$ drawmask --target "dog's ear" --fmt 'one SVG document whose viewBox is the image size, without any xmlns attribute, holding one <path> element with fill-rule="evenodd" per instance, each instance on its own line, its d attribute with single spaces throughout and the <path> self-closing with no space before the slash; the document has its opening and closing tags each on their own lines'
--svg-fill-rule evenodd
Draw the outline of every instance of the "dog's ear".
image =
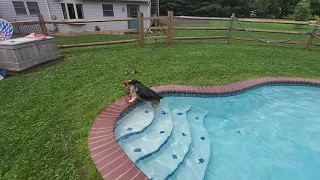
<svg viewBox="0 0 320 180">
<path fill-rule="evenodd" d="M 128 85 L 128 81 L 126 80 L 127 81 L 123 81 L 123 85 L 125 86 Z"/>
<path fill-rule="evenodd" d="M 129 88 L 129 84 L 130 80 L 125 80 L 127 81 L 123 81 L 123 85 L 125 89 L 128 89 Z"/>
</svg>

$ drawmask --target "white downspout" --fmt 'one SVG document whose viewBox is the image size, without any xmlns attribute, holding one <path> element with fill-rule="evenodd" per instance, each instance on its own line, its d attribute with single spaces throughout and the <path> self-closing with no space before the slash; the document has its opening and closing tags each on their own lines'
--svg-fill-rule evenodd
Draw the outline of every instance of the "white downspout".
<svg viewBox="0 0 320 180">
<path fill-rule="evenodd" d="M 150 19 L 151 15 L 151 1 L 152 0 L 148 1 L 148 16 Z M 148 25 L 146 26 L 150 27 L 150 20 L 148 20 Z"/>
<path fill-rule="evenodd" d="M 48 0 L 46 0 L 46 5 L 49 16 L 49 20 L 52 20 L 51 12 L 49 6 Z M 54 25 L 53 24 L 51 25 L 53 30 L 54 30 Z"/>
</svg>

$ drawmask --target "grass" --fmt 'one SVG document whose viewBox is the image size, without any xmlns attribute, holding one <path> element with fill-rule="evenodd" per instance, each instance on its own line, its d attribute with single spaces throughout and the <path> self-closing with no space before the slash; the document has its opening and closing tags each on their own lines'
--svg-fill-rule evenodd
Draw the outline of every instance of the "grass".
<svg viewBox="0 0 320 180">
<path fill-rule="evenodd" d="M 287 24 L 267 23 L 259 23 L 245 22 L 241 22 L 242 25 L 247 29 L 256 29 L 271 30 L 294 31 L 299 31 L 302 33 L 307 31 L 313 28 L 313 26 L 305 25 L 296 28 L 296 26 L 291 24 Z M 284 40 L 287 39 L 297 36 L 298 35 L 290 34 L 267 33 L 257 32 L 252 32 L 252 34 L 262 39 Z M 227 36 L 228 32 L 227 30 L 217 30 L 213 31 L 203 30 L 198 30 L 200 31 L 196 31 L 192 32 L 193 36 Z M 200 27 L 229 27 L 229 21 L 210 21 L 212 22 L 209 24 L 183 25 L 181 26 L 195 27 L 193 26 Z M 246 33 L 248 32 L 238 31 L 232 31 L 232 36 L 237 37 L 241 37 L 252 38 Z M 189 30 L 178 30 L 180 31 L 176 31 L 175 36 L 190 36 L 190 32 L 187 31 Z M 304 36 L 302 37 L 297 39 L 297 41 L 301 41 L 306 42 L 308 41 L 310 36 Z M 241 27 L 238 22 L 234 21 L 233 26 L 235 28 L 241 28 Z"/>
<path fill-rule="evenodd" d="M 81 36 L 67 37 L 69 38 L 63 37 L 56 38 L 57 44 L 72 44 L 92 42 L 99 42 L 115 40 L 132 39 L 137 38 L 137 35 L 131 34 L 125 35 L 99 35 Z M 262 29 L 269 30 L 297 31 L 305 32 L 313 28 L 313 26 L 307 25 L 303 25 L 298 28 L 297 29 L 295 25 L 289 24 L 265 23 L 242 22 L 243 26 L 246 28 Z M 194 31 L 186 30 L 174 30 L 174 37 L 199 36 L 227 36 L 228 32 L 227 30 L 198 30 Z M 291 38 L 297 35 L 289 34 L 263 33 L 255 32 L 251 34 L 253 34 L 260 38 L 267 39 L 282 40 Z M 175 26 L 198 27 L 229 27 L 229 21 L 212 21 L 208 24 L 199 24 L 175 25 Z M 245 32 L 233 31 L 231 36 L 238 37 L 245 37 L 250 38 L 250 36 Z M 306 35 L 296 40 L 306 42 L 308 41 L 310 36 Z M 236 22 L 234 22 L 233 27 L 236 28 L 240 28 L 240 25 Z"/>
<path fill-rule="evenodd" d="M 228 45 L 224 44 L 224 40 L 193 41 L 175 42 L 171 47 L 167 47 L 165 43 L 160 43 L 158 48 L 154 48 L 152 42 L 147 42 L 145 48 L 137 48 L 137 44 L 128 44 L 80 48 L 64 49 L 59 52 L 65 56 L 65 60 L 57 65 L 34 72 L 26 75 L 10 77 L 0 83 L 0 97 L 1 101 L 0 126 L 0 179 L 88 179 L 92 180 L 101 178 L 90 158 L 87 146 L 87 137 L 92 123 L 101 110 L 125 94 L 121 82 L 129 78 L 137 78 L 149 86 L 164 84 L 172 84 L 209 85 L 225 84 L 241 80 L 266 76 L 282 76 L 311 78 L 320 79 L 319 47 L 312 47 L 312 51 L 306 52 L 304 46 L 296 45 L 276 45 L 253 42 L 233 41 Z M 91 42 L 111 38 L 117 39 L 117 36 L 85 36 L 83 37 L 57 38 L 57 44 L 64 44 L 78 42 Z M 138 70 L 138 74 L 123 76 L 123 72 L 134 69 Z M 199 32 L 191 32 L 192 35 Z"/>
<path fill-rule="evenodd" d="M 62 37 L 58 37 L 56 38 L 56 42 L 58 45 L 65 44 L 75 44 L 91 42 L 96 42 L 111 41 L 120 40 L 133 39 L 137 39 L 137 35 L 133 34 L 127 34 L 123 35 L 96 35 L 80 36 Z"/>
</svg>

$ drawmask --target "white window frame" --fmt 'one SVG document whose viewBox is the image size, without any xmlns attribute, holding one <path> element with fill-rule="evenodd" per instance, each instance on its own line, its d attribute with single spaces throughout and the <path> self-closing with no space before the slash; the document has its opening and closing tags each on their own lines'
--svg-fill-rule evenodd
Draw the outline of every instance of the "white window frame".
<svg viewBox="0 0 320 180">
<path fill-rule="evenodd" d="M 102 16 L 105 17 L 114 17 L 115 16 L 114 13 L 114 4 L 108 3 L 109 4 L 105 3 L 104 3 L 101 5 L 102 9 Z M 112 7 L 113 16 L 104 16 L 104 12 L 105 10 L 103 8 L 103 5 L 111 5 Z M 105 11 L 107 11 L 112 12 L 108 10 L 107 10 Z"/>
<path fill-rule="evenodd" d="M 28 2 L 31 3 L 37 3 L 37 4 L 39 11 L 39 15 L 40 13 L 41 15 L 40 6 L 39 8 L 39 3 L 35 1 L 26 1 L 25 2 L 26 9 L 28 9 L 28 12 L 30 16 L 34 16 L 38 16 L 38 14 L 36 15 L 35 14 L 31 15 L 28 4 L 27 5 Z"/>
<path fill-rule="evenodd" d="M 12 0 L 11 3 L 13 8 L 16 15 L 17 16 L 39 16 L 37 15 L 31 15 L 28 7 L 27 2 L 36 2 L 38 5 L 39 10 L 39 14 L 41 14 L 41 10 L 39 6 L 39 3 L 37 1 L 27 0 L 28 1 L 24 0 Z M 25 9 L 27 14 L 17 14 L 17 11 L 16 13 L 15 8 L 13 4 L 13 1 L 23 2 L 24 6 Z"/>
<path fill-rule="evenodd" d="M 29 15 L 29 13 L 26 7 L 26 2 L 22 0 L 12 0 L 11 3 L 13 8 L 16 15 L 17 16 L 24 16 Z M 14 1 L 21 2 L 23 3 L 26 13 L 27 14 L 17 14 L 15 7 L 13 3 Z"/>
<path fill-rule="evenodd" d="M 76 6 L 76 4 L 81 4 L 82 5 L 82 9 L 83 19 L 85 19 L 83 7 L 83 4 L 81 3 L 72 3 L 64 2 L 59 4 L 62 4 L 60 5 L 64 4 L 66 11 L 68 19 L 70 19 L 70 16 L 69 11 L 67 5 L 68 4 L 73 4 L 73 9 L 74 7 L 76 19 L 79 19 L 78 12 Z M 62 13 L 62 14 L 64 18 L 62 7 L 61 9 Z"/>
</svg>

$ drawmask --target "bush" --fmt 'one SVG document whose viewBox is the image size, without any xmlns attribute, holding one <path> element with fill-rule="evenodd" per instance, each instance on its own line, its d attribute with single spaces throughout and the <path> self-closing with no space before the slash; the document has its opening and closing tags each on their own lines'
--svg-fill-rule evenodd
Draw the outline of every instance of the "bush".
<svg viewBox="0 0 320 180">
<path fill-rule="evenodd" d="M 93 28 L 95 28 L 95 31 L 100 31 L 101 30 L 99 26 L 97 25 Z"/>
<path fill-rule="evenodd" d="M 300 0 L 300 1 L 296 6 L 294 11 L 294 15 L 293 16 L 294 20 L 299 21 L 306 21 L 310 19 L 311 15 L 311 10 L 310 1 L 308 0 Z"/>
</svg>

